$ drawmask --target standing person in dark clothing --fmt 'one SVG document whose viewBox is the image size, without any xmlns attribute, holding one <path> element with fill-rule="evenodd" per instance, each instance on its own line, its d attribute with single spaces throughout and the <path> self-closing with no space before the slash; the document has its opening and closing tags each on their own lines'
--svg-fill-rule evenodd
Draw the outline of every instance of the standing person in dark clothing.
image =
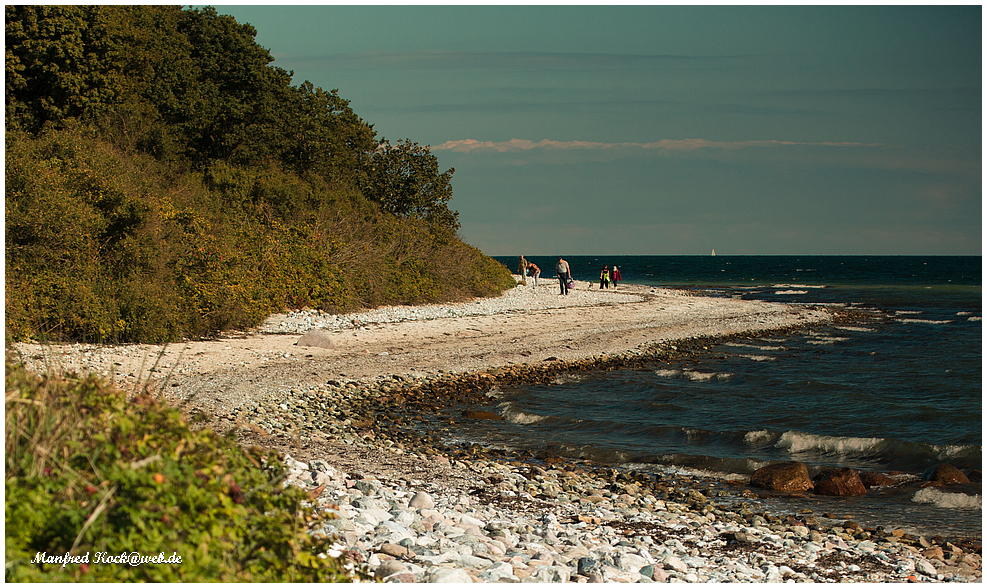
<svg viewBox="0 0 987 588">
<path fill-rule="evenodd" d="M 610 285 L 610 277 L 608 267 L 605 265 L 601 272 L 600 277 L 600 290 L 605 288 L 609 289 Z"/>
<path fill-rule="evenodd" d="M 569 291 L 570 269 L 568 264 L 561 256 L 558 260 L 556 267 L 556 272 L 560 282 L 560 295 L 568 295 Z"/>
</svg>

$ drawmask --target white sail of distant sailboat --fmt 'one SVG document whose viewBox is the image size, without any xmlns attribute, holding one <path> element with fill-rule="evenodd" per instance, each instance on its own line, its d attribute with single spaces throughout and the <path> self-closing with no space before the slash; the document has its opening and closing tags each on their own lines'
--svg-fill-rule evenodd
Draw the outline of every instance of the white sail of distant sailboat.
<svg viewBox="0 0 987 588">
<path fill-rule="evenodd" d="M 712 254 L 710 255 L 714 256 L 716 255 L 715 250 L 716 249 L 712 249 Z"/>
</svg>

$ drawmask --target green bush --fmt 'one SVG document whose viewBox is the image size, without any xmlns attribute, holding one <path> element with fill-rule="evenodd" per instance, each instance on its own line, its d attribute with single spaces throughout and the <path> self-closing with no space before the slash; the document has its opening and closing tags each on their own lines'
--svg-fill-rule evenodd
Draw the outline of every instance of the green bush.
<svg viewBox="0 0 987 588">
<path fill-rule="evenodd" d="M 11 6 L 5 8 L 7 77 L 5 206 L 5 299 L 7 340 L 33 339 L 106 343 L 175 341 L 255 326 L 270 313 L 305 306 L 338 312 L 382 305 L 436 303 L 495 294 L 513 285 L 508 271 L 457 239 L 458 214 L 450 209 L 452 168 L 443 172 L 428 148 L 408 140 L 392 146 L 350 108 L 348 100 L 307 83 L 291 87 L 291 73 L 272 66 L 270 52 L 255 43 L 255 28 L 210 9 L 185 9 L 175 6 Z"/>
<path fill-rule="evenodd" d="M 11 339 L 73 340 L 104 343 L 173 341 L 255 326 L 273 312 L 308 307 L 339 312 L 382 305 L 436 303 L 497 294 L 512 285 L 508 270 L 425 219 L 399 218 L 384 212 L 354 189 L 332 188 L 314 176 L 303 178 L 270 165 L 245 169 L 217 161 L 204 173 L 177 173 L 146 156 L 125 153 L 102 141 L 83 125 L 47 132 L 38 137 L 8 132 L 6 188 L 6 335 Z"/>
<path fill-rule="evenodd" d="M 285 471 L 276 453 L 242 449 L 231 439 L 218 437 L 209 430 L 191 432 L 178 413 L 145 395 L 130 399 L 95 376 L 40 377 L 8 361 L 6 365 L 5 430 L 6 452 L 5 491 L 6 581 L 113 581 L 323 582 L 348 580 L 339 560 L 326 556 L 332 538 L 308 530 L 321 519 L 306 502 L 304 492 L 294 487 L 282 488 Z M 180 559 L 181 563 L 146 563 L 138 565 L 99 562 L 98 552 L 117 557 L 123 552 Z M 87 556 L 88 564 L 32 563 L 41 553 L 53 558 L 68 553 L 80 558 Z"/>
</svg>

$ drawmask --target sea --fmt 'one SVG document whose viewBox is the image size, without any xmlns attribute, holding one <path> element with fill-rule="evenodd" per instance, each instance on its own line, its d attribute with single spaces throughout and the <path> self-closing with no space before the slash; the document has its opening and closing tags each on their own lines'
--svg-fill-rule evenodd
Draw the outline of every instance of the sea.
<svg viewBox="0 0 987 588">
<path fill-rule="evenodd" d="M 494 407 L 506 420 L 462 420 L 446 434 L 449 443 L 478 443 L 497 448 L 545 452 L 617 468 L 673 475 L 697 476 L 727 490 L 765 464 L 784 461 L 805 462 L 812 474 L 838 466 L 890 474 L 898 484 L 870 490 L 866 496 L 850 498 L 776 494 L 759 491 L 759 508 L 778 515 L 805 510 L 851 518 L 863 526 L 898 528 L 921 535 L 976 539 L 982 536 L 982 497 L 979 473 L 982 468 L 982 261 L 980 256 L 709 256 L 567 256 L 574 279 L 597 282 L 602 265 L 619 266 L 624 283 L 675 289 L 702 295 L 807 305 L 831 305 L 865 311 L 880 320 L 806 327 L 793 333 L 737 338 L 710 346 L 704 357 L 608 371 L 568 373 L 549 385 L 523 385 L 502 389 Z M 949 463 L 974 476 L 971 485 L 921 488 L 924 471 L 939 463 Z M 547 277 L 553 276 L 556 257 L 531 257 Z M 494 257 L 516 273 L 518 257 Z"/>
</svg>

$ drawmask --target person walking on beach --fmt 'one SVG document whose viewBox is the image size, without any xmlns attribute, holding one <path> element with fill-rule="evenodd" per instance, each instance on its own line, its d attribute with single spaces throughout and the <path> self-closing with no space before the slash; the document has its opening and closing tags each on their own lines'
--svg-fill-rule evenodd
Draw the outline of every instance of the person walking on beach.
<svg viewBox="0 0 987 588">
<path fill-rule="evenodd" d="M 518 267 L 518 272 L 521 277 L 520 282 L 522 285 L 526 285 L 526 272 L 528 265 L 527 261 L 523 255 L 521 255 L 519 260 Z"/>
<path fill-rule="evenodd" d="M 533 278 L 533 282 L 532 289 L 536 289 L 538 284 L 538 279 L 540 275 L 540 269 L 537 265 L 532 262 L 528 262 L 527 268 L 530 274 Z"/>
<path fill-rule="evenodd" d="M 608 266 L 604 266 L 601 272 L 600 277 L 600 290 L 605 288 L 609 289 L 610 285 L 610 278 Z"/>
<path fill-rule="evenodd" d="M 556 272 L 560 282 L 560 295 L 568 295 L 569 289 L 570 269 L 568 264 L 561 256 L 558 260 L 556 267 Z"/>
<path fill-rule="evenodd" d="M 618 282 L 622 280 L 622 277 L 619 270 L 617 266 L 613 266 L 611 281 L 614 289 L 616 290 Z"/>
</svg>

